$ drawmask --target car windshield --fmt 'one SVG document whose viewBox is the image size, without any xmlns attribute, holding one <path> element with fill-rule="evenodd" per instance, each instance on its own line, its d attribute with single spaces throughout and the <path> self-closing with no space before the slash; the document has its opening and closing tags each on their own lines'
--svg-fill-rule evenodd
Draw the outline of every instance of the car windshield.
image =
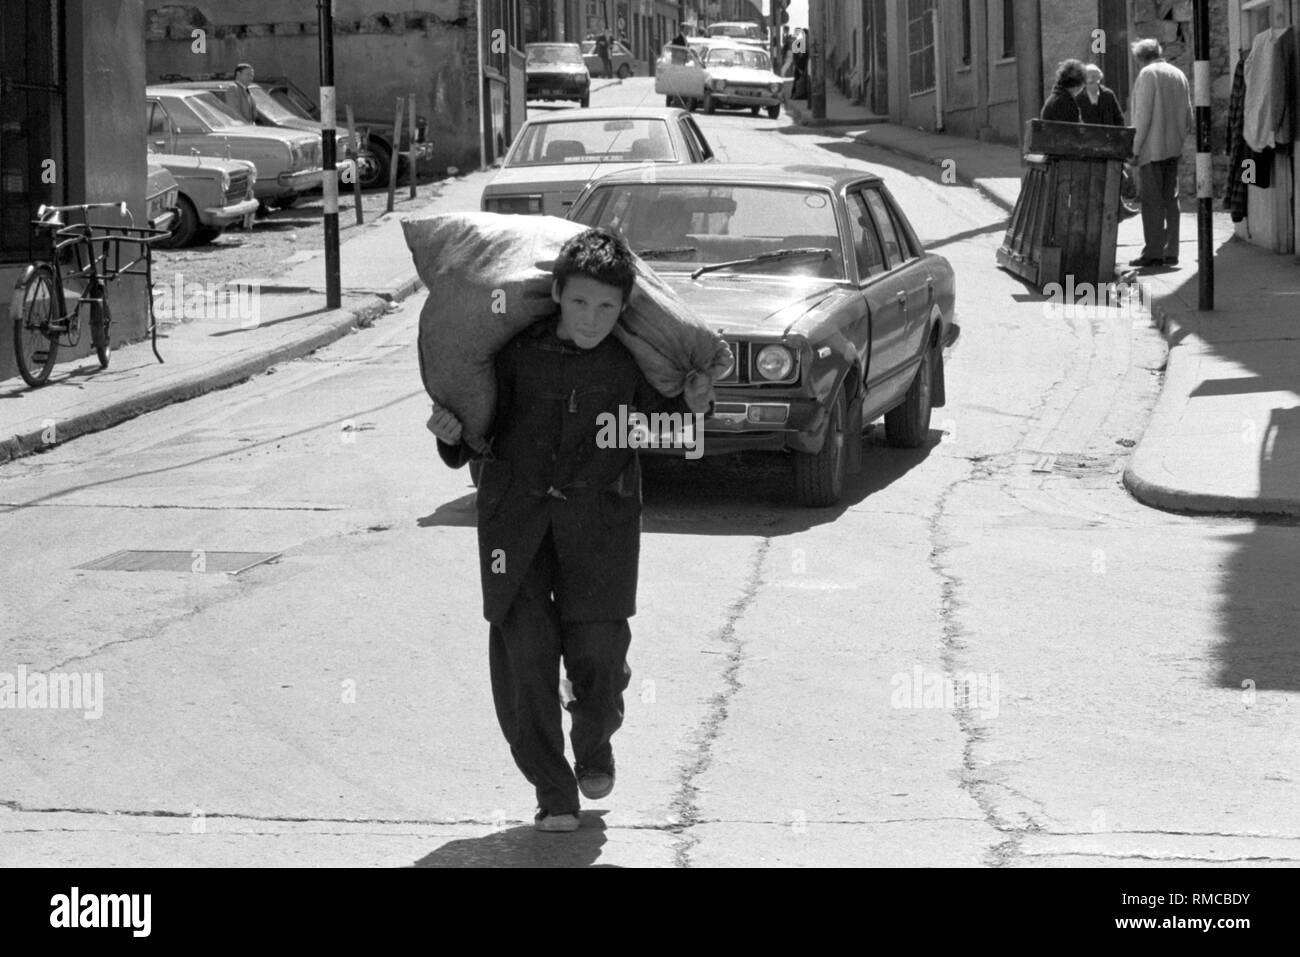
<svg viewBox="0 0 1300 957">
<path fill-rule="evenodd" d="M 302 117 L 287 109 L 266 90 L 258 86 L 249 86 L 252 99 L 259 112 L 274 125 L 283 125 L 301 122 Z"/>
<path fill-rule="evenodd" d="M 758 40 L 762 40 L 762 36 L 757 26 L 752 24 L 716 24 L 709 27 L 709 35 L 713 37 L 729 37 Z"/>
<path fill-rule="evenodd" d="M 568 64 L 583 65 L 581 52 L 576 44 L 534 44 L 526 46 L 526 66 L 557 65 Z"/>
<path fill-rule="evenodd" d="M 635 118 L 578 120 L 531 124 L 522 130 L 519 140 L 508 155 L 505 165 L 509 167 L 601 162 L 676 162 L 678 157 L 670 137 L 667 123 L 662 118 Z"/>
<path fill-rule="evenodd" d="M 205 92 L 200 94 L 184 98 L 184 104 L 188 107 L 205 123 L 211 128 L 216 129 L 235 127 L 246 125 L 244 121 L 227 110 L 213 93 Z"/>
<path fill-rule="evenodd" d="M 725 47 L 714 47 L 709 50 L 706 61 L 706 67 L 739 67 L 770 71 L 770 59 L 766 53 L 756 50 Z"/>
<path fill-rule="evenodd" d="M 830 255 L 788 255 L 719 270 L 717 274 L 803 276 L 845 279 L 843 252 L 831 194 L 826 190 L 749 185 L 628 183 L 597 186 L 573 218 L 585 225 L 607 227 L 622 236 L 636 253 L 651 262 L 656 270 L 691 273 L 703 266 L 731 263 L 794 250 L 830 250 Z"/>
</svg>

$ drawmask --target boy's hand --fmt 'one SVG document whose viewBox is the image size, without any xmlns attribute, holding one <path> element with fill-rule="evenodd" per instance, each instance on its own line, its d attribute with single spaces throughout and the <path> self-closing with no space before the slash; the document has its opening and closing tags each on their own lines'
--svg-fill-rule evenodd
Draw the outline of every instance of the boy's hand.
<svg viewBox="0 0 1300 957">
<path fill-rule="evenodd" d="M 693 413 L 707 413 L 714 393 L 712 384 L 708 376 L 697 371 L 693 371 L 686 376 L 683 394 L 684 400 Z"/>
<path fill-rule="evenodd" d="M 448 445 L 456 445 L 460 443 L 462 435 L 462 424 L 451 411 L 440 406 L 435 402 L 433 406 L 433 412 L 425 425 L 438 439 Z"/>
</svg>

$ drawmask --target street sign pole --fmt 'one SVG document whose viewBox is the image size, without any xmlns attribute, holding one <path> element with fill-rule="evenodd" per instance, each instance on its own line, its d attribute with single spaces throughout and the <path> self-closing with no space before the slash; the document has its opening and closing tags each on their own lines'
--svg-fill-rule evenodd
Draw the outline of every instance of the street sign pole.
<svg viewBox="0 0 1300 957">
<path fill-rule="evenodd" d="M 826 37 L 826 25 L 824 4 L 813 0 L 808 6 L 809 29 L 808 44 L 808 103 L 813 119 L 824 120 L 826 115 L 825 73 L 824 64 Z"/>
<path fill-rule="evenodd" d="M 1210 33 L 1209 0 L 1194 0 L 1193 16 L 1195 52 L 1194 71 L 1194 99 L 1197 145 L 1196 176 L 1198 203 L 1198 310 L 1209 311 L 1214 310 L 1214 261 L 1212 223 L 1213 177 L 1211 134 L 1212 114 L 1209 60 L 1210 54 Z"/>
<path fill-rule="evenodd" d="M 322 186 L 324 206 L 324 224 L 326 288 L 327 309 L 339 309 L 341 304 L 340 260 L 338 206 L 338 179 L 336 167 L 336 115 L 333 58 L 333 29 L 332 0 L 317 0 L 320 42 L 320 87 L 322 155 Z"/>
</svg>

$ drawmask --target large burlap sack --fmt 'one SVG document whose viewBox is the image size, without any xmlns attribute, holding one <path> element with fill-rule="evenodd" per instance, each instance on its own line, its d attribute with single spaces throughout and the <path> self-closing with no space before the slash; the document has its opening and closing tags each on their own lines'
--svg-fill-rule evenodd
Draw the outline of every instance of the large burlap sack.
<svg viewBox="0 0 1300 957">
<path fill-rule="evenodd" d="M 420 317 L 418 343 L 421 377 L 430 396 L 461 419 L 466 442 L 477 449 L 491 424 L 497 395 L 492 362 L 497 352 L 519 332 L 558 309 L 551 297 L 553 263 L 564 243 L 586 227 L 553 217 L 461 212 L 401 222 L 420 277 L 430 291 Z M 628 307 L 614 332 L 634 357 L 652 387 L 668 397 L 681 395 L 688 376 L 704 376 L 711 383 L 724 373 L 732 358 L 724 342 L 643 261 L 636 259 L 638 276 Z"/>
</svg>

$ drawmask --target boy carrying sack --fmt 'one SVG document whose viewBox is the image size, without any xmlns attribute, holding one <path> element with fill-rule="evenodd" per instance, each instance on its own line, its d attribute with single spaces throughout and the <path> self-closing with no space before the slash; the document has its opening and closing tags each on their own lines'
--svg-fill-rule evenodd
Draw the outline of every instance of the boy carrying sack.
<svg viewBox="0 0 1300 957">
<path fill-rule="evenodd" d="M 496 713 L 515 762 L 536 791 L 536 828 L 553 833 L 579 829 L 579 793 L 594 800 L 607 796 L 614 786 L 615 764 L 610 741 L 625 717 L 623 695 L 632 674 L 626 662 L 638 575 L 641 496 L 637 443 L 611 433 L 608 422 L 627 423 L 631 413 L 675 412 L 694 422 L 697 438 L 712 395 L 712 379 L 727 367 L 730 357 L 721 339 L 708 366 L 685 374 L 680 397 L 668 398 L 651 386 L 633 354 L 614 332 L 638 280 L 637 261 L 623 241 L 605 230 L 588 229 L 562 245 L 552 273 L 551 297 L 559 312 L 533 321 L 495 354 L 495 410 L 480 440 L 473 441 L 460 417 L 436 401 L 427 427 L 437 437 L 440 456 L 453 468 L 479 458 L 482 467 L 477 500 L 480 569 L 489 634 L 490 675 Z M 574 693 L 569 705 L 574 766 L 566 760 L 558 687 L 561 661 Z"/>
</svg>

